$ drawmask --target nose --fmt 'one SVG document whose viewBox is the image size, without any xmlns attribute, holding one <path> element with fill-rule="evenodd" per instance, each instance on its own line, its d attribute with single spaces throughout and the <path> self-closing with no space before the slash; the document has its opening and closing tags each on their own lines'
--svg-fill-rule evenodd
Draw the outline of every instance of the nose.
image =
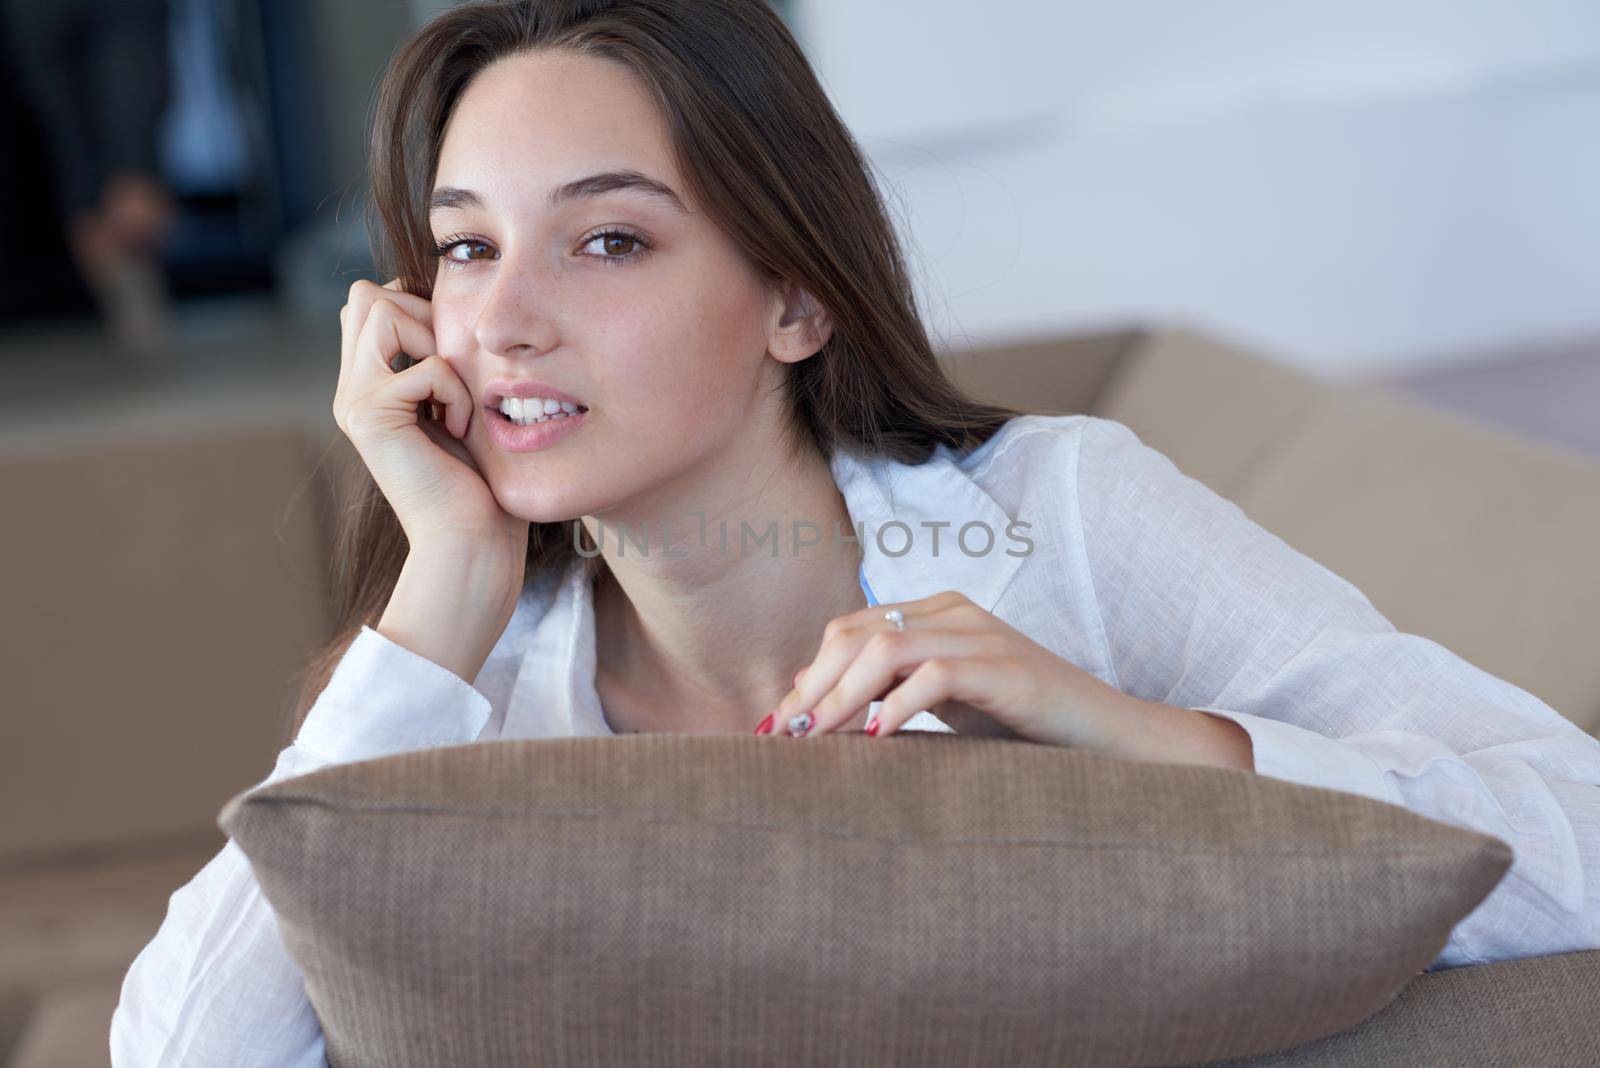
<svg viewBox="0 0 1600 1068">
<path fill-rule="evenodd" d="M 549 288 L 541 284 L 533 269 L 519 269 L 503 252 L 501 261 L 478 313 L 473 329 L 474 338 L 482 351 L 496 355 L 513 356 L 537 355 L 552 350 L 558 342 L 554 324 L 538 310 Z"/>
</svg>

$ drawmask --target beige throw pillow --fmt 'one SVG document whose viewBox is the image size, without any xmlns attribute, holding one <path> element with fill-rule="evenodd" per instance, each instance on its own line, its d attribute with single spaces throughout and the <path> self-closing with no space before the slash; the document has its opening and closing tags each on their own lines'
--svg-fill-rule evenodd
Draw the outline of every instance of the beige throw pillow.
<svg viewBox="0 0 1600 1068">
<path fill-rule="evenodd" d="M 1181 1064 L 1281 1050 L 1350 1028 L 1387 1006 L 1441 951 L 1454 927 L 1491 892 L 1513 860 L 1507 843 L 1378 801 L 1227 769 L 1144 763 L 1014 740 L 919 732 L 872 739 L 856 731 L 799 740 L 711 734 L 657 734 L 467 743 L 326 768 L 231 798 L 218 822 L 247 854 L 320 1015 L 333 1068 L 368 1065 Z"/>
</svg>

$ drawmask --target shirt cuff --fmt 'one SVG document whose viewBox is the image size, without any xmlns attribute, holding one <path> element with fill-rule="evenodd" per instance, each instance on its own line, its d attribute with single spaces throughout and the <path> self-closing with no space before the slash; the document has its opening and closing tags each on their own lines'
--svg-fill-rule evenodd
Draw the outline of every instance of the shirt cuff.
<svg viewBox="0 0 1600 1068">
<path fill-rule="evenodd" d="M 388 639 L 365 624 L 335 667 L 328 683 L 307 714 L 293 744 L 335 763 L 370 759 L 413 750 L 475 741 L 489 720 L 492 709 L 486 696 L 445 667 Z"/>
<path fill-rule="evenodd" d="M 898 729 L 897 733 L 902 731 L 956 733 L 955 730 L 933 715 L 930 711 L 922 710 L 911 717 Z"/>
<path fill-rule="evenodd" d="M 1293 724 L 1253 714 L 1214 708 L 1197 708 L 1193 710 L 1233 721 L 1249 734 L 1253 750 L 1254 770 L 1259 774 L 1299 784 L 1360 795 L 1404 807 L 1404 802 L 1378 763 L 1364 753 L 1337 740 Z"/>
</svg>

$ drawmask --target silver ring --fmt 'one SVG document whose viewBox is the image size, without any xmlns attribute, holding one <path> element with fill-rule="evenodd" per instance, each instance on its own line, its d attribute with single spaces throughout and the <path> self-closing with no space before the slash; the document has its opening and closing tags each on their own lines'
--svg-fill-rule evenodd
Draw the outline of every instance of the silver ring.
<svg viewBox="0 0 1600 1068">
<path fill-rule="evenodd" d="M 799 737 L 808 732 L 813 723 L 811 712 L 802 712 L 790 718 L 787 722 L 788 733 L 793 737 Z"/>
<path fill-rule="evenodd" d="M 903 613 L 898 607 L 885 612 L 884 618 L 892 624 L 896 630 L 905 630 L 905 622 Z"/>
</svg>

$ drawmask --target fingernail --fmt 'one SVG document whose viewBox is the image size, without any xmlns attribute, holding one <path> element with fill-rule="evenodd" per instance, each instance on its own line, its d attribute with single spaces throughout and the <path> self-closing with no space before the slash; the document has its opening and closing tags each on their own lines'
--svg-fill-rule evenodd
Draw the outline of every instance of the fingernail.
<svg viewBox="0 0 1600 1068">
<path fill-rule="evenodd" d="M 768 713 L 755 730 L 754 733 L 758 735 L 766 734 L 770 731 L 774 721 L 774 713 Z"/>
<path fill-rule="evenodd" d="M 874 716 L 870 718 L 865 727 L 865 732 L 869 735 L 875 736 L 879 727 L 879 722 L 878 717 Z"/>
</svg>

